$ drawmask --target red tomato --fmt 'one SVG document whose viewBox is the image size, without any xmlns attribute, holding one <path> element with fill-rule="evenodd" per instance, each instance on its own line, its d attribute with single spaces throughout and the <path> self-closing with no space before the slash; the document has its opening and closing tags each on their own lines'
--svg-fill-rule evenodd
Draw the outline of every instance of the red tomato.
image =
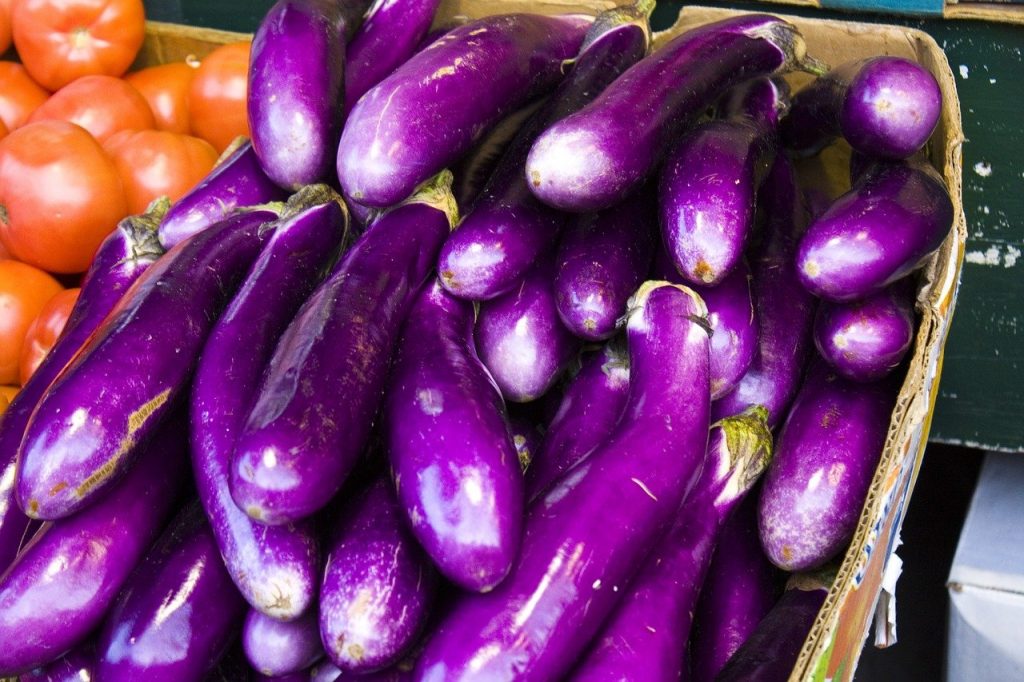
<svg viewBox="0 0 1024 682">
<path fill-rule="evenodd" d="M 25 336 L 22 348 L 19 367 L 20 384 L 24 386 L 54 345 L 62 332 L 78 299 L 80 288 L 62 290 L 50 299 L 29 326 Z"/>
<path fill-rule="evenodd" d="M 126 75 L 125 80 L 138 90 L 147 101 L 153 113 L 157 129 L 184 134 L 190 134 L 188 103 L 188 94 L 189 88 L 199 66 L 198 62 L 189 63 L 178 62 L 148 68 Z"/>
<path fill-rule="evenodd" d="M 10 47 L 12 42 L 11 27 L 11 8 L 12 0 L 0 0 L 0 54 L 5 53 Z"/>
<path fill-rule="evenodd" d="M 49 300 L 62 291 L 61 285 L 49 274 L 27 264 L 8 259 L 0 262 L 0 384 L 13 384 L 18 381 L 20 356 L 27 329 Z"/>
<path fill-rule="evenodd" d="M 45 120 L 61 120 L 74 123 L 86 129 L 98 142 L 102 142 L 115 133 L 125 130 L 141 130 L 155 128 L 154 116 L 145 98 L 133 87 L 122 79 L 109 76 L 85 76 L 69 84 L 56 92 L 31 115 L 29 122 Z"/>
<path fill-rule="evenodd" d="M 51 272 L 76 273 L 86 270 L 98 246 L 127 213 L 126 199 L 115 165 L 91 135 L 79 126 L 62 121 L 40 121 L 20 128 L 0 141 L 0 240 L 13 257 Z"/>
<path fill-rule="evenodd" d="M 10 401 L 12 401 L 21 388 L 17 386 L 0 386 L 0 415 L 5 410 Z"/>
<path fill-rule="evenodd" d="M 56 90 L 83 76 L 96 74 L 122 76 L 134 61 L 144 39 L 145 19 L 142 0 L 18 0 L 12 11 L 13 39 L 20 58 L 35 81 L 51 90 Z"/>
<path fill-rule="evenodd" d="M 34 111 L 48 99 L 49 93 L 33 81 L 22 65 L 12 62 L 0 61 L 0 117 L 10 131 L 23 125 Z"/>
<path fill-rule="evenodd" d="M 247 90 L 247 75 L 250 52 L 250 42 L 239 42 L 219 47 L 203 59 L 190 87 L 188 101 L 191 128 L 192 133 L 210 142 L 220 154 L 238 136 L 249 136 L 249 129 L 246 104 Z"/>
<path fill-rule="evenodd" d="M 0 416 L 4 413 L 9 405 L 9 400 L 6 394 L 0 392 Z"/>
<path fill-rule="evenodd" d="M 0 139 L 2 139 L 8 135 L 9 131 L 6 125 L 0 117 Z"/>
</svg>

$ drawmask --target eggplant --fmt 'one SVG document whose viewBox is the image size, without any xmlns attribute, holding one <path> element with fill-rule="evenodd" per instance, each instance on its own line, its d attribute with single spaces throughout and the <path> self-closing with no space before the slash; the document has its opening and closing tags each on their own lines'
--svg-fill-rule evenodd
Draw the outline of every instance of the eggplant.
<svg viewBox="0 0 1024 682">
<path fill-rule="evenodd" d="M 96 666 L 94 646 L 91 641 L 74 649 L 62 657 L 26 674 L 21 675 L 18 679 L 19 682 L 89 682 L 96 679 Z"/>
<path fill-rule="evenodd" d="M 942 244 L 953 224 L 953 206 L 945 183 L 935 170 L 926 164 L 876 163 L 865 172 L 851 190 L 836 200 L 827 211 L 811 224 L 800 243 L 796 261 L 801 281 L 810 292 L 827 300 L 843 302 L 865 298 L 911 273 Z"/>
<path fill-rule="evenodd" d="M 384 409 L 387 447 L 399 500 L 414 535 L 441 572 L 450 580 L 466 590 L 487 591 L 500 582 L 507 573 L 519 547 L 523 513 L 523 481 L 516 449 L 506 424 L 504 403 L 494 381 L 479 359 L 473 341 L 474 310 L 471 303 L 452 297 L 436 280 L 424 286 L 406 321 L 387 391 Z"/>
<path fill-rule="evenodd" d="M 540 449 L 543 442 L 545 428 L 535 418 L 524 409 L 532 405 L 514 403 L 508 406 L 508 425 L 521 470 L 526 471 L 536 454 Z"/>
<path fill-rule="evenodd" d="M 271 180 L 263 170 L 250 141 L 244 138 L 238 138 L 208 175 L 168 210 L 159 227 L 159 240 L 164 249 L 171 249 L 180 242 L 228 218 L 236 211 L 245 207 L 269 204 L 286 198 L 286 192 Z"/>
<path fill-rule="evenodd" d="M 642 0 L 636 4 L 603 12 L 590 28 L 566 78 L 545 105 L 523 128 L 507 150 L 470 211 L 442 249 L 437 268 L 446 287 L 454 294 L 475 300 L 486 300 L 511 290 L 540 257 L 557 243 L 558 235 L 567 222 L 567 217 L 538 201 L 529 190 L 523 172 L 527 154 L 537 136 L 550 124 L 578 110 L 593 99 L 620 74 L 646 54 L 650 40 L 649 17 L 655 2 Z M 639 280 L 628 285 L 627 297 L 639 284 Z"/>
<path fill-rule="evenodd" d="M 800 283 L 793 262 L 797 238 L 807 222 L 792 165 L 786 156 L 780 154 L 762 188 L 761 204 L 768 219 L 767 233 L 753 260 L 753 284 L 754 308 L 758 330 L 758 346 L 750 367 L 732 391 L 713 403 L 713 419 L 717 420 L 740 413 L 752 405 L 763 405 L 769 412 L 768 423 L 773 428 L 783 420 L 790 402 L 798 389 L 811 345 L 811 329 L 814 316 L 815 300 Z"/>
<path fill-rule="evenodd" d="M 590 341 L 603 341 L 615 334 L 617 321 L 624 313 L 627 300 L 643 280 L 650 267 L 654 251 L 655 218 L 647 194 L 641 192 L 619 205 L 601 213 L 581 216 L 573 227 L 563 235 L 556 257 L 555 296 L 559 316 L 568 329 L 581 338 Z"/>
<path fill-rule="evenodd" d="M 630 584 L 622 601 L 573 673 L 573 680 L 681 680 L 684 673 L 684 657 L 698 597 L 705 580 L 722 526 L 764 471 L 772 458 L 772 435 L 766 423 L 767 411 L 758 405 L 737 416 L 725 419 L 712 427 L 702 473 L 667 534 L 644 562 L 641 570 Z"/>
<path fill-rule="evenodd" d="M 531 503 L 552 484 L 605 440 L 614 429 L 625 409 L 629 384 L 629 356 L 622 342 L 616 337 L 597 350 L 582 355 L 580 370 L 570 382 L 548 427 L 541 448 L 526 471 L 526 500 Z"/>
<path fill-rule="evenodd" d="M 781 120 L 790 109 L 790 91 L 788 83 L 780 78 L 757 78 L 733 87 L 721 98 L 716 107 L 718 117 L 723 119 L 745 117 L 761 128 L 767 134 L 776 135 Z"/>
<path fill-rule="evenodd" d="M 112 682 L 137 680 L 200 681 L 213 670 L 237 634 L 238 624 L 245 612 L 245 603 L 220 560 L 217 545 L 198 501 L 193 501 L 185 507 L 133 574 L 108 615 L 98 638 L 97 655 L 98 678 Z"/>
<path fill-rule="evenodd" d="M 567 474 L 528 510 L 522 548 L 509 576 L 490 593 L 462 595 L 429 641 L 417 664 L 417 680 L 513 679 L 552 680 L 566 673 L 613 609 L 642 561 L 665 531 L 699 476 L 708 441 L 709 381 L 709 343 L 703 302 L 691 290 L 662 282 L 646 282 L 629 303 L 626 326 L 631 364 L 629 401 L 624 416 L 607 441 Z"/>
<path fill-rule="evenodd" d="M 369 90 L 352 108 L 338 145 L 337 173 L 345 195 L 368 207 L 387 207 L 402 201 L 421 183 L 467 152 L 485 131 L 510 112 L 553 88 L 562 77 L 561 64 L 575 55 L 591 22 L 578 16 L 553 17 L 527 14 L 511 14 L 487 17 L 452 30 L 444 40 L 413 56 L 383 81 Z"/>
<path fill-rule="evenodd" d="M 397 662 L 415 641 L 425 624 L 437 585 L 437 574 L 405 526 L 402 510 L 387 479 L 379 478 L 341 510 L 334 527 L 321 589 L 319 619 L 321 640 L 330 659 L 343 670 L 357 673 L 378 670 Z"/>
<path fill-rule="evenodd" d="M 804 643 L 827 596 L 836 574 L 833 568 L 810 574 L 799 574 L 791 577 L 783 595 L 757 627 L 748 640 L 736 651 L 716 678 L 716 682 L 780 682 L 789 679 Z"/>
<path fill-rule="evenodd" d="M 913 283 L 907 278 L 868 298 L 850 303 L 824 303 L 819 307 L 814 328 L 815 345 L 823 358 L 844 378 L 860 382 L 878 381 L 899 366 L 911 346 L 915 325 L 913 306 Z"/>
<path fill-rule="evenodd" d="M 217 316 L 259 252 L 266 235 L 261 226 L 276 217 L 272 212 L 257 211 L 232 217 L 178 245 L 140 276 L 54 381 L 32 415 L 22 443 L 15 491 L 20 508 L 30 517 L 46 520 L 63 518 L 87 506 L 100 493 L 122 476 L 187 384 L 203 344 Z"/>
<path fill-rule="evenodd" d="M 61 335 L 30 378 L 13 399 L 0 420 L 0 571 L 6 569 L 27 537 L 30 520 L 22 511 L 15 500 L 15 485 L 18 450 L 33 411 L 55 378 L 138 277 L 164 253 L 157 239 L 157 227 L 168 206 L 167 200 L 157 200 L 146 214 L 125 218 L 101 244 L 82 282 L 80 293 Z"/>
<path fill-rule="evenodd" d="M 528 402 L 539 398 L 549 390 L 578 352 L 581 342 L 564 326 L 558 315 L 553 286 L 555 272 L 554 261 L 549 258 L 534 267 L 516 289 L 480 305 L 475 334 L 476 344 L 479 354 L 505 399 L 514 402 Z"/>
<path fill-rule="evenodd" d="M 751 78 L 771 75 L 795 68 L 817 68 L 806 56 L 804 41 L 794 26 L 778 18 L 762 14 L 749 14 L 709 24 L 684 33 L 630 68 L 586 107 L 549 127 L 534 143 L 526 163 L 526 177 L 533 194 L 552 207 L 575 212 L 603 210 L 622 201 L 659 166 L 670 144 L 726 90 Z"/>
<path fill-rule="evenodd" d="M 765 477 L 759 504 L 759 529 L 762 545 L 768 557 L 776 566 L 788 571 L 804 571 L 822 566 L 846 546 L 852 537 L 874 473 L 881 456 L 898 387 L 892 379 L 867 385 L 854 383 L 837 376 L 820 357 L 813 362 L 779 435 L 775 457 Z"/>
<path fill-rule="evenodd" d="M 270 617 L 256 609 L 250 609 L 245 618 L 242 633 L 242 645 L 246 658 L 253 669 L 266 676 L 279 676 L 297 673 L 311 666 L 325 655 L 320 639 L 318 612 L 316 608 L 311 608 L 294 621 L 286 622 Z"/>
<path fill-rule="evenodd" d="M 923 147 L 936 127 L 941 114 L 942 95 L 935 77 L 921 65 L 903 58 L 888 56 L 879 56 L 844 63 L 810 84 L 793 98 L 792 107 L 780 128 L 786 147 L 800 155 L 809 156 L 815 154 L 841 135 L 849 142 L 852 148 L 870 156 L 894 159 L 907 159 Z"/>
<path fill-rule="evenodd" d="M 381 401 L 390 359 L 404 319 L 419 287 L 431 270 L 439 247 L 455 220 L 455 207 L 450 192 L 451 175 L 446 171 L 422 188 L 416 195 L 379 218 L 357 241 L 299 311 L 278 342 L 236 442 L 230 481 L 232 498 L 252 519 L 274 525 L 297 521 L 321 509 L 339 489 L 367 444 L 371 423 Z"/>
<path fill-rule="evenodd" d="M 146 450 L 124 478 L 97 502 L 68 519 L 45 524 L 0 577 L 0 665 L 0 675 L 15 675 L 48 663 L 80 643 L 99 625 L 122 586 L 160 531 L 177 498 L 186 473 L 186 420 L 174 418 L 168 420 L 147 446 Z"/>
<path fill-rule="evenodd" d="M 191 400 L 191 453 L 197 489 L 228 572 L 248 603 L 274 618 L 291 619 L 306 611 L 315 598 L 319 576 L 319 551 L 311 529 L 304 526 L 267 527 L 257 523 L 235 505 L 229 489 L 232 450 L 265 367 L 281 334 L 330 266 L 346 235 L 346 216 L 338 195 L 324 185 L 305 187 L 290 200 L 262 252 L 250 270 L 243 285 L 212 330 L 202 352 L 193 381 Z"/>
</svg>

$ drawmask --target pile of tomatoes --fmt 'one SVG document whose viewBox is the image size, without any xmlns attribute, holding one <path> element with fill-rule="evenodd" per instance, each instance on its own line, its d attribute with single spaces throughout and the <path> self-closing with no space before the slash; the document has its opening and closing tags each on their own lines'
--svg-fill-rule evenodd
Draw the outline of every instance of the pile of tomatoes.
<svg viewBox="0 0 1024 682">
<path fill-rule="evenodd" d="M 245 106 L 249 42 L 222 46 L 204 58 L 166 64 L 129 72 L 146 37 L 143 0 L 0 0 L 0 188 L 0 413 L 56 341 L 77 298 L 79 277 L 88 267 L 99 244 L 125 216 L 143 212 L 151 200 L 166 194 L 173 202 L 209 173 L 218 157 L 236 136 L 248 134 Z"/>
</svg>

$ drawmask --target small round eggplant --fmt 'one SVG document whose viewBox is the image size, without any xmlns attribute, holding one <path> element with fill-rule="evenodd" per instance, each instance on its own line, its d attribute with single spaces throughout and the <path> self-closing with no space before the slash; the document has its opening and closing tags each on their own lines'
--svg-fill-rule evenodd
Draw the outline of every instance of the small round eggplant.
<svg viewBox="0 0 1024 682">
<path fill-rule="evenodd" d="M 259 673 L 269 676 L 279 676 L 297 673 L 311 666 L 325 655 L 320 639 L 318 613 L 316 608 L 312 608 L 297 619 L 289 622 L 274 619 L 255 609 L 251 609 L 245 617 L 241 640 L 247 661 Z"/>
</svg>

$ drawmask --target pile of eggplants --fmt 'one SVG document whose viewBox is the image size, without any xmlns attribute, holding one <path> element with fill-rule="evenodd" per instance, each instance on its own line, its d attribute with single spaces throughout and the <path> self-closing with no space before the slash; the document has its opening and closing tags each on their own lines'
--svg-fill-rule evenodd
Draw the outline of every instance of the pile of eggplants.
<svg viewBox="0 0 1024 682">
<path fill-rule="evenodd" d="M 439 0 L 277 0 L 255 34 L 247 104 L 252 130 L 189 195 L 124 221 L 99 249 L 63 336 L 0 422 L 0 675 L 28 680 L 501 680 L 780 680 L 788 677 L 856 526 L 882 451 L 916 327 L 915 274 L 947 237 L 954 217 L 950 195 L 924 149 L 942 112 L 939 88 L 928 70 L 886 55 L 829 67 L 808 55 L 796 27 L 772 15 L 744 14 L 690 30 L 650 52 L 649 0 L 590 16 L 507 14 L 431 29 Z M 835 197 L 804 193 L 794 163 L 835 143 L 852 148 L 851 185 Z M 781 77 L 795 69 L 820 76 L 794 94 Z"/>
</svg>

